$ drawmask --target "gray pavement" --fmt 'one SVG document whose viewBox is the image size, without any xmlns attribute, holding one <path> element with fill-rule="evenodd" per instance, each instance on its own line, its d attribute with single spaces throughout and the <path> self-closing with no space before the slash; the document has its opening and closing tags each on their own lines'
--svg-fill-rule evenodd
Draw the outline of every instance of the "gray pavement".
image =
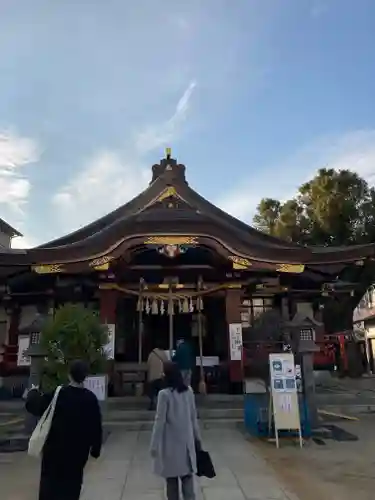
<svg viewBox="0 0 375 500">
<path fill-rule="evenodd" d="M 205 447 L 210 451 L 218 476 L 213 480 L 203 479 L 197 481 L 197 499 L 204 500 L 299 500 L 296 496 L 286 491 L 266 462 L 260 457 L 251 443 L 247 442 L 241 432 L 234 429 L 221 429 L 204 430 L 203 437 Z M 96 462 L 90 463 L 86 474 L 82 500 L 161 500 L 165 498 L 163 481 L 153 475 L 148 450 L 151 432 L 145 431 L 133 432 L 129 431 L 117 430 L 108 438 L 102 457 Z"/>
</svg>

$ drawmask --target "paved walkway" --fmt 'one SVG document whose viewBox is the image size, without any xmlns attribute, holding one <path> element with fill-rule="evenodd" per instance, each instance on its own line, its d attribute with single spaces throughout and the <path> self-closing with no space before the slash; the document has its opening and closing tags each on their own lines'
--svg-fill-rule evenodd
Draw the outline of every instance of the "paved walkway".
<svg viewBox="0 0 375 500">
<path fill-rule="evenodd" d="M 298 500 L 296 496 L 286 492 L 267 464 L 257 454 L 251 443 L 247 442 L 239 431 L 232 429 L 214 429 L 203 432 L 204 447 L 210 451 L 218 476 L 213 480 L 200 480 L 196 487 L 199 491 L 198 498 L 206 500 Z M 81 500 L 164 500 L 163 482 L 152 474 L 151 465 L 148 450 L 150 438 L 150 433 L 146 431 L 136 432 L 126 432 L 117 430 L 108 438 L 102 457 L 96 462 L 89 465 Z"/>
</svg>

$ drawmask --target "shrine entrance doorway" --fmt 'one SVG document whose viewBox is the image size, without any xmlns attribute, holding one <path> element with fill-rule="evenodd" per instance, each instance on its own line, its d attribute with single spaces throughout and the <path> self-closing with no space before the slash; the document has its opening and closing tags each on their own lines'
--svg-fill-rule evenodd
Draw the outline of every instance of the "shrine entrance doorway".
<svg viewBox="0 0 375 500">
<path fill-rule="evenodd" d="M 169 353 L 171 339 L 173 351 L 176 347 L 176 343 L 179 338 L 184 338 L 191 344 L 196 362 L 195 372 L 193 378 L 193 385 L 199 383 L 200 371 L 200 350 L 202 351 L 202 360 L 207 381 L 210 385 L 210 391 L 221 392 L 228 382 L 228 348 L 227 329 L 225 309 L 225 298 L 221 296 L 208 296 L 203 299 L 203 310 L 199 312 L 195 310 L 184 312 L 176 308 L 171 319 L 165 309 L 162 314 L 150 311 L 142 316 L 141 322 L 136 298 L 119 297 L 117 311 L 116 336 L 116 350 L 115 361 L 122 364 L 138 365 L 144 370 L 149 353 L 156 347 L 162 348 Z M 199 331 L 199 321 L 201 321 L 201 333 L 202 345 L 200 349 Z M 170 330 L 172 326 L 172 336 Z M 141 339 L 141 349 L 139 343 Z"/>
</svg>

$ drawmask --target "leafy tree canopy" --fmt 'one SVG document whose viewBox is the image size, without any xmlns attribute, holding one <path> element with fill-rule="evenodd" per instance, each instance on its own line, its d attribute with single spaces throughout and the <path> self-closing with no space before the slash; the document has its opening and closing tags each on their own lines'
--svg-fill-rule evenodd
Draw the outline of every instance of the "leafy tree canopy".
<svg viewBox="0 0 375 500">
<path fill-rule="evenodd" d="M 335 246 L 366 243 L 375 241 L 375 189 L 356 173 L 348 170 L 324 169 L 319 170 L 315 177 L 301 186 L 295 198 L 282 202 L 278 200 L 267 198 L 261 200 L 254 218 L 254 224 L 259 230 L 288 241 L 306 245 Z"/>
<path fill-rule="evenodd" d="M 54 389 L 58 384 L 67 383 L 69 363 L 75 359 L 81 359 L 88 362 L 91 374 L 104 373 L 107 358 L 104 347 L 109 342 L 108 328 L 101 324 L 98 314 L 80 304 L 67 304 L 56 310 L 55 315 L 47 320 L 41 333 L 41 344 L 47 354 L 44 365 L 44 372 L 42 383 L 45 389 Z"/>
</svg>

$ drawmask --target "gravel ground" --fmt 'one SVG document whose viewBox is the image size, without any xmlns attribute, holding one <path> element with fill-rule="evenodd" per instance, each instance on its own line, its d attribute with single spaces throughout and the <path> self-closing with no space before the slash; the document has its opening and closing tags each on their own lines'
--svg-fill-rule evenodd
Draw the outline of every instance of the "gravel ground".
<svg viewBox="0 0 375 500">
<path fill-rule="evenodd" d="M 280 477 L 293 492 L 302 500 L 354 500 L 374 500 L 375 492 L 375 415 L 367 415 L 357 422 L 338 421 L 334 423 L 349 432 L 358 436 L 360 440 L 349 442 L 339 442 L 326 439 L 323 445 L 319 445 L 312 441 L 306 443 L 304 449 L 300 450 L 293 441 L 281 441 L 281 447 L 278 451 L 272 443 L 258 442 L 258 448 Z"/>
</svg>

